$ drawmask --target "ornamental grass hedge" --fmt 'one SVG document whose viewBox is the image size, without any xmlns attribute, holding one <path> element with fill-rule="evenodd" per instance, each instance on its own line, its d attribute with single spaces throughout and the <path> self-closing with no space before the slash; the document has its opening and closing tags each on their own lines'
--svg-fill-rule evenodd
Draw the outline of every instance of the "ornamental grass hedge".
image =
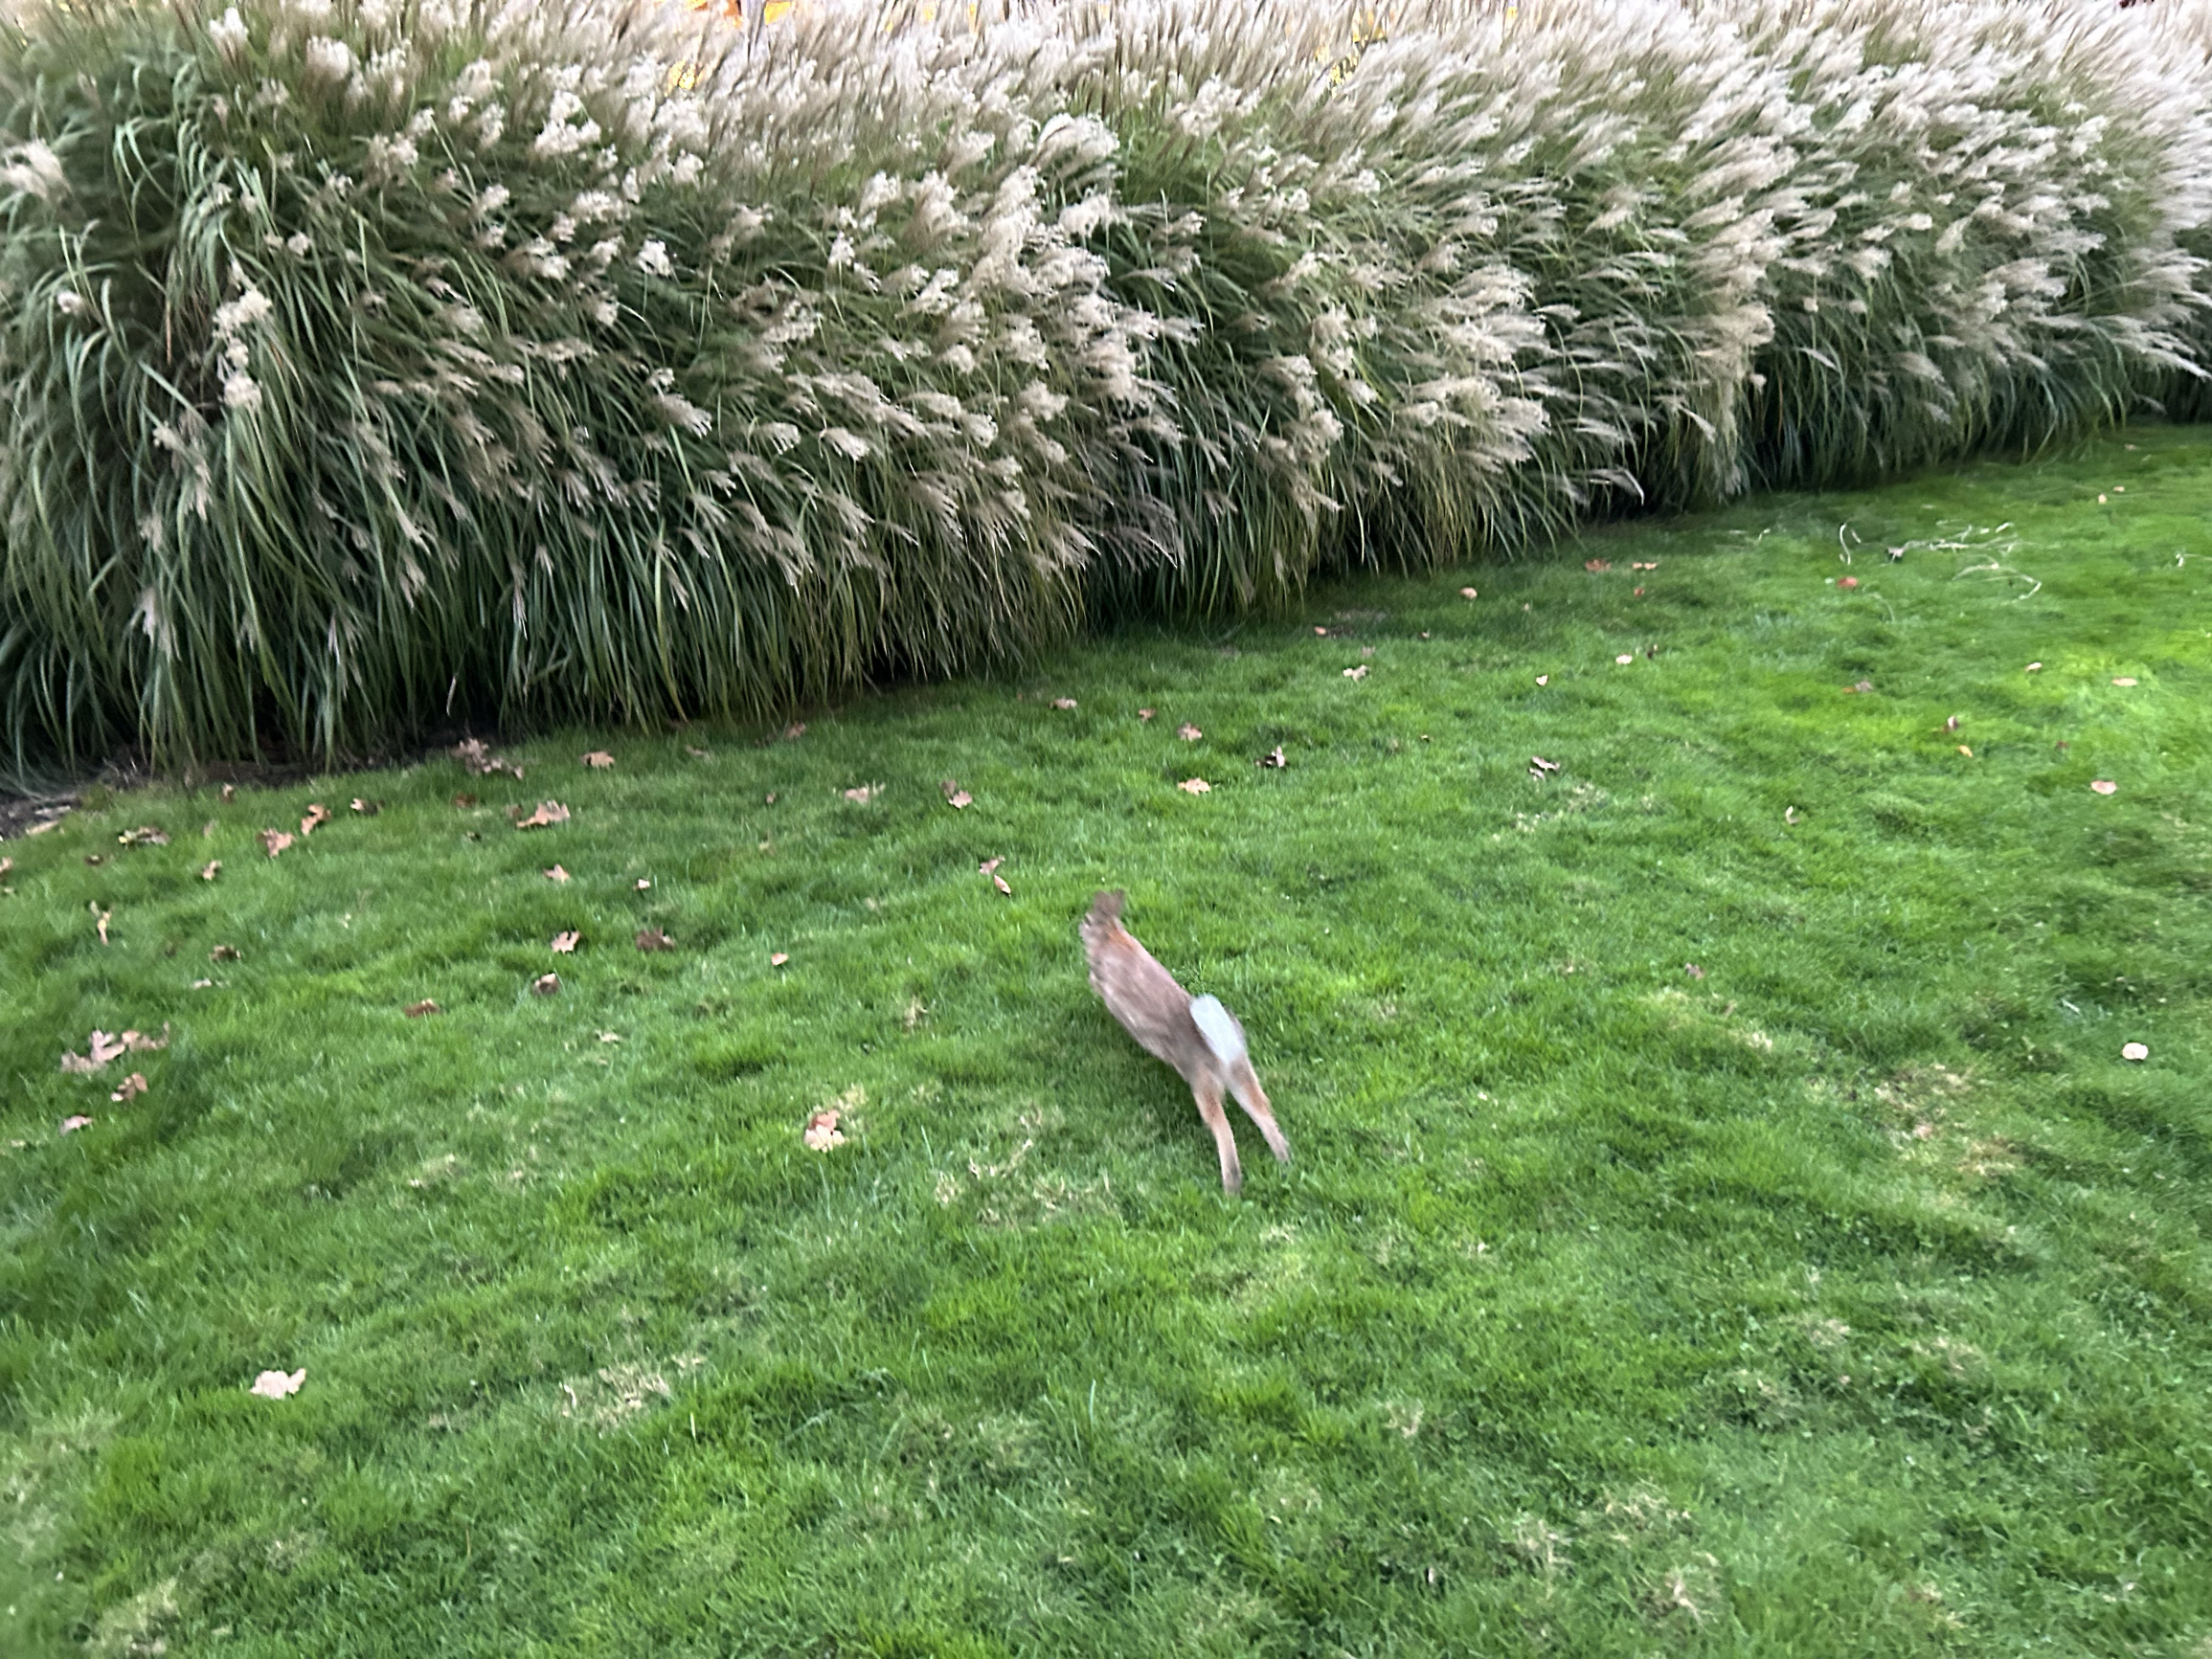
<svg viewBox="0 0 2212 1659">
<path fill-rule="evenodd" d="M 1516 554 L 1594 515 L 1713 501 L 1749 487 L 1859 481 L 1984 450 L 2032 450 L 2146 407 L 2201 415 L 2212 338 L 2212 0 L 2115 8 L 1998 0 L 1410 0 L 1378 15 L 1308 1 L 1149 0 L 971 9 L 807 0 L 766 28 L 672 5 L 374 0 L 75 0 L 20 7 L 0 31 L 0 707 L 16 770 L 136 747 L 169 762 L 278 752 L 357 756 L 451 723 L 753 716 L 870 680 L 1018 661 L 1097 616 L 1278 607 L 1321 571 Z"/>
</svg>

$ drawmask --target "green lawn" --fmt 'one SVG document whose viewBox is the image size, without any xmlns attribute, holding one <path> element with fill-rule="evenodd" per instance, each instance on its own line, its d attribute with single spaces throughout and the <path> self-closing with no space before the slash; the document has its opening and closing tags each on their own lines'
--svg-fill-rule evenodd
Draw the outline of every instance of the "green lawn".
<svg viewBox="0 0 2212 1659">
<path fill-rule="evenodd" d="M 1549 563 L 1331 587 L 1296 617 L 1201 634 L 1131 627 L 1008 683 L 968 682 L 806 712 L 803 734 L 584 732 L 499 746 L 528 775 L 473 777 L 451 758 L 276 788 L 160 788 L 102 800 L 0 851 L 0 1651 L 207 1654 L 2201 1653 L 2212 1631 L 2212 434 L 2149 429 L 2071 458 L 1599 532 Z M 1114 1026 L 1086 987 L 1074 923 L 1098 886 L 1126 886 L 1131 928 L 1175 971 L 1240 1014 L 1298 1160 L 1280 1171 L 1245 1125 L 1246 1196 L 1227 1201 L 1189 1094 Z M 168 1026 L 170 1046 L 65 1075 L 91 1031 Z M 334 817 L 272 861 L 256 842 L 319 802 Z M 801 1128 L 838 1105 L 846 1145 L 810 1153 Z M 305 1368 L 297 1395 L 255 1398 L 258 1372 Z M 548 799 L 570 820 L 520 833 L 507 814 Z"/>
</svg>

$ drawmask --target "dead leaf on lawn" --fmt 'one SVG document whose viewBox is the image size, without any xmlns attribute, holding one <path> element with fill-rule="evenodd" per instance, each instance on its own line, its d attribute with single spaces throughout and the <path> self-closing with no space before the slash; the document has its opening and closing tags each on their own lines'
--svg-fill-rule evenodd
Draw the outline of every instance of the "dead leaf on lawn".
<svg viewBox="0 0 2212 1659">
<path fill-rule="evenodd" d="M 169 1044 L 169 1024 L 165 1021 L 160 1038 L 128 1029 L 122 1034 L 122 1042 L 125 1050 L 131 1052 L 156 1052 L 166 1049 Z"/>
<path fill-rule="evenodd" d="M 1943 729 L 1949 732 L 1955 732 L 1960 727 L 1960 717 L 1954 714 L 1947 718 Z"/>
<path fill-rule="evenodd" d="M 2138 1042 L 2131 1042 L 2124 1044 L 2121 1052 L 2123 1060 L 2133 1063 L 2141 1063 L 2148 1060 L 2150 1051 L 2146 1043 Z"/>
<path fill-rule="evenodd" d="M 1549 675 L 1546 674 L 1535 677 L 1535 684 L 1541 687 L 1548 685 Z"/>
<path fill-rule="evenodd" d="M 68 1117 L 61 1121 L 58 1132 L 62 1134 L 69 1134 L 92 1124 L 95 1120 L 90 1116 L 79 1114 Z"/>
<path fill-rule="evenodd" d="M 2102 796 L 2110 796 L 2116 793 L 2117 783 L 2111 780 L 2098 779 L 2091 782 L 2088 787 L 2094 792 Z"/>
<path fill-rule="evenodd" d="M 2111 679 L 2111 684 L 2115 686 L 2124 688 L 2136 686 L 2139 682 L 2134 676 L 2122 676 Z"/>
<path fill-rule="evenodd" d="M 1182 781 L 1176 786 L 1182 791 L 1195 796 L 1211 792 L 1211 785 L 1202 777 L 1193 777 Z"/>
<path fill-rule="evenodd" d="M 1001 875 L 994 873 L 990 878 L 994 886 L 1003 895 L 1011 896 L 1011 888 L 1005 879 Z"/>
<path fill-rule="evenodd" d="M 1203 731 L 1194 725 L 1186 723 L 1178 729 L 1178 737 L 1186 742 L 1195 742 L 1202 739 Z"/>
<path fill-rule="evenodd" d="M 1278 745 L 1257 760 L 1256 764 L 1264 768 L 1282 769 L 1287 767 L 1287 761 L 1283 748 Z"/>
<path fill-rule="evenodd" d="M 603 1044 L 621 1043 L 623 1040 L 621 1034 L 613 1031 L 600 1031 L 596 1034 L 598 1042 Z"/>
<path fill-rule="evenodd" d="M 979 874 L 991 875 L 1004 863 L 1004 860 L 1003 856 L 983 861 L 979 864 Z"/>
<path fill-rule="evenodd" d="M 1846 694 L 1862 694 L 1871 693 L 1874 688 L 1871 682 L 1863 680 L 1853 684 L 1844 686 L 1840 689 Z"/>
<path fill-rule="evenodd" d="M 158 826 L 148 825 L 123 832 L 117 836 L 118 844 L 127 848 L 149 845 L 157 846 L 169 844 L 169 836 Z"/>
<path fill-rule="evenodd" d="M 555 933 L 551 942 L 551 950 L 556 953 L 573 953 L 580 942 L 580 931 L 572 930 Z"/>
<path fill-rule="evenodd" d="M 255 1396 L 275 1400 L 282 1399 L 299 1391 L 303 1384 L 306 1372 L 305 1367 L 289 1374 L 277 1370 L 265 1370 L 260 1374 L 248 1391 Z"/>
<path fill-rule="evenodd" d="M 845 1143 L 846 1138 L 840 1130 L 841 1112 L 834 1109 L 826 1109 L 811 1113 L 802 1132 L 803 1144 L 811 1151 L 825 1152 Z"/>
<path fill-rule="evenodd" d="M 225 803 L 232 802 L 236 796 L 236 788 L 234 784 L 226 783 L 220 787 L 219 799 Z"/>
<path fill-rule="evenodd" d="M 1051 706 L 1056 709 L 1065 710 L 1073 710 L 1079 706 L 1075 698 L 1063 697 L 1051 700 Z"/>
<path fill-rule="evenodd" d="M 1974 752 L 1970 746 L 1963 745 L 1958 745 L 1957 751 L 1962 755 L 1971 758 Z"/>
<path fill-rule="evenodd" d="M 95 903 L 89 908 L 96 918 L 96 930 L 100 942 L 103 947 L 109 944 L 109 928 L 113 909 L 102 909 Z"/>
<path fill-rule="evenodd" d="M 121 1087 L 110 1094 L 110 1101 L 117 1104 L 126 1104 L 135 1097 L 146 1092 L 148 1086 L 143 1073 L 134 1072 L 125 1078 Z"/>
<path fill-rule="evenodd" d="M 98 867 L 106 862 L 104 856 L 96 854 L 84 856 L 83 863 L 88 866 Z"/>
<path fill-rule="evenodd" d="M 212 978 L 200 978 L 192 982 L 190 988 L 195 990 L 199 990 L 213 988 L 215 983 Z"/>
<path fill-rule="evenodd" d="M 322 824 L 329 821 L 331 815 L 327 807 L 320 803 L 310 803 L 306 814 L 300 821 L 300 835 L 304 838 L 312 834 L 314 830 Z"/>
<path fill-rule="evenodd" d="M 12 858 L 0 857 L 0 878 L 5 878 L 13 868 Z"/>
<path fill-rule="evenodd" d="M 572 878 L 564 867 L 556 863 L 543 872 L 545 878 L 558 885 L 567 884 Z"/>
<path fill-rule="evenodd" d="M 376 816 L 381 811 L 382 801 L 361 797 L 353 797 L 350 803 L 350 810 L 355 815 L 367 817 Z"/>
<path fill-rule="evenodd" d="M 418 1019 L 443 1012 L 440 1005 L 432 999 L 424 999 L 404 1007 L 402 1011 L 405 1018 L 412 1019 Z"/>
<path fill-rule="evenodd" d="M 780 968 L 789 962 L 790 958 L 789 953 L 779 952 L 771 954 L 770 961 L 772 968 Z"/>
<path fill-rule="evenodd" d="M 1858 579 L 1854 576 L 1846 576 L 1840 581 L 1839 586 L 1845 590 L 1854 590 L 1860 585 Z"/>
<path fill-rule="evenodd" d="M 795 722 L 787 727 L 783 734 L 785 741 L 796 741 L 803 736 L 807 729 L 804 723 Z"/>
<path fill-rule="evenodd" d="M 1478 596 L 1478 589 L 1472 587 L 1464 587 L 1458 592 L 1463 598 L 1471 600 Z"/>
<path fill-rule="evenodd" d="M 241 959 L 241 954 L 237 948 L 228 944 L 218 944 L 210 952 L 210 961 L 217 963 L 237 961 Z"/>
<path fill-rule="evenodd" d="M 843 791 L 844 799 L 856 804 L 866 804 L 877 796 L 885 787 L 879 783 L 870 783 Z"/>
<path fill-rule="evenodd" d="M 602 751 L 593 751 L 582 755 L 581 760 L 584 765 L 595 770 L 604 770 L 613 768 L 616 763 L 615 758 L 610 752 Z"/>
<path fill-rule="evenodd" d="M 2043 671 L 2043 665 L 2041 661 L 2032 661 L 2024 668 L 2023 672 L 2030 673 L 2035 673 Z"/>
<path fill-rule="evenodd" d="M 635 884 L 635 890 L 642 892 L 650 890 L 653 885 L 649 878 L 639 878 Z"/>
<path fill-rule="evenodd" d="M 473 794 L 460 793 L 452 796 L 452 805 L 459 809 L 466 810 L 477 806 L 479 797 Z"/>
<path fill-rule="evenodd" d="M 1356 681 L 1362 680 L 1366 677 L 1369 671 L 1367 665 L 1363 663 L 1343 670 L 1343 677 Z"/>
<path fill-rule="evenodd" d="M 1540 778 L 1547 773 L 1560 771 L 1560 764 L 1549 760 L 1540 755 L 1531 755 L 1530 760 L 1530 776 Z"/>
<path fill-rule="evenodd" d="M 515 826 L 519 830 L 545 827 L 568 821 L 571 816 L 569 808 L 556 801 L 541 801 L 531 816 L 517 820 Z"/>
<path fill-rule="evenodd" d="M 1636 661 L 1633 653 L 1617 655 L 1614 660 L 1617 665 L 1630 665 Z"/>
<path fill-rule="evenodd" d="M 972 804 L 973 796 L 960 788 L 955 779 L 945 779 L 940 786 L 945 799 L 949 805 L 957 810 L 963 809 Z"/>
<path fill-rule="evenodd" d="M 649 953 L 668 951 L 675 947 L 674 939 L 657 927 L 640 930 L 635 936 L 635 944 L 640 951 Z"/>
<path fill-rule="evenodd" d="M 711 751 L 706 749 L 689 745 L 685 745 L 685 751 L 688 757 L 702 759 L 711 758 Z"/>
<path fill-rule="evenodd" d="M 223 867 L 221 861 L 215 860 L 211 862 L 200 870 L 199 877 L 204 882 L 214 882 L 220 873 Z"/>
<path fill-rule="evenodd" d="M 492 754 L 481 739 L 469 738 L 459 743 L 452 751 L 453 757 L 459 760 L 468 772 L 477 775 L 508 774 L 520 781 L 524 774 L 520 767 L 503 757 Z"/>
<path fill-rule="evenodd" d="M 1155 716 L 1157 711 L 1152 708 L 1144 707 L 1138 710 L 1138 714 L 1140 722 L 1150 722 Z"/>
<path fill-rule="evenodd" d="M 557 994 L 561 987 L 557 974 L 548 973 L 533 980 L 530 988 L 533 994 L 542 997 L 548 997 Z"/>
<path fill-rule="evenodd" d="M 1640 562 L 1632 561 L 1631 570 L 1636 571 L 1650 572 L 1659 569 L 1659 562 L 1655 560 Z"/>
<path fill-rule="evenodd" d="M 1612 569 L 1611 562 L 1603 559 L 1592 559 L 1585 561 L 1585 571 L 1594 573 L 1607 572 Z"/>
<path fill-rule="evenodd" d="M 1326 626 L 1314 626 L 1314 634 L 1318 637 L 1326 637 L 1328 633 Z"/>
<path fill-rule="evenodd" d="M 1702 980 L 1705 975 L 1705 972 L 1701 965 L 1692 962 L 1684 964 L 1684 973 L 1693 979 Z"/>
<path fill-rule="evenodd" d="M 273 860 L 294 844 L 295 839 L 291 834 L 274 829 L 264 829 L 259 833 L 258 839 L 264 849 L 266 856 Z"/>
<path fill-rule="evenodd" d="M 1785 808 L 1785 823 L 1794 827 L 1801 819 L 1796 808 L 1793 805 Z"/>
</svg>

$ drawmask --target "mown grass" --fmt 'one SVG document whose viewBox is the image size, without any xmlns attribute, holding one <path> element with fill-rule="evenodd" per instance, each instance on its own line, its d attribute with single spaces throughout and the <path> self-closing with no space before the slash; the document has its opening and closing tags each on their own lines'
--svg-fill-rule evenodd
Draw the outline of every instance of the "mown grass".
<svg viewBox="0 0 2212 1659">
<path fill-rule="evenodd" d="M 527 779 L 471 778 L 449 759 L 276 788 L 146 790 L 15 843 L 0 904 L 6 1650 L 192 1653 L 2194 1652 L 2212 1630 L 2208 998 L 2212 441 L 2144 430 L 2070 459 L 1619 527 L 1553 564 L 1329 589 L 1298 619 L 1204 635 L 1131 628 L 1020 682 L 964 682 L 815 712 L 795 741 L 696 727 L 655 739 L 576 733 L 516 746 Z M 1126 886 L 1138 935 L 1242 1016 L 1298 1160 L 1279 1172 L 1249 1137 L 1246 1198 L 1225 1202 L 1189 1097 L 1113 1026 L 1086 988 L 1072 925 L 1095 886 Z M 84 1079 L 56 1070 L 87 1031 L 171 1024 L 173 1043 Z M 321 801 L 338 818 L 270 863 L 253 841 Z M 801 1125 L 843 1098 L 850 1144 L 810 1155 Z M 500 810 L 551 797 L 572 820 L 518 834 Z M 259 1370 L 306 1368 L 295 1398 L 250 1397 Z"/>
</svg>

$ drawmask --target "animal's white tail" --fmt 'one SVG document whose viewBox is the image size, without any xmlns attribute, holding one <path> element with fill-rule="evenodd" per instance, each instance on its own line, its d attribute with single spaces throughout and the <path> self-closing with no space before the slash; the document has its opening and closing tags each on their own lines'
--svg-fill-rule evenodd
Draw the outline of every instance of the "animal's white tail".
<svg viewBox="0 0 2212 1659">
<path fill-rule="evenodd" d="M 1207 995 L 1192 998 L 1188 1011 L 1209 1048 L 1225 1067 L 1232 1066 L 1248 1054 L 1244 1034 L 1235 1020 L 1216 998 Z"/>
</svg>

